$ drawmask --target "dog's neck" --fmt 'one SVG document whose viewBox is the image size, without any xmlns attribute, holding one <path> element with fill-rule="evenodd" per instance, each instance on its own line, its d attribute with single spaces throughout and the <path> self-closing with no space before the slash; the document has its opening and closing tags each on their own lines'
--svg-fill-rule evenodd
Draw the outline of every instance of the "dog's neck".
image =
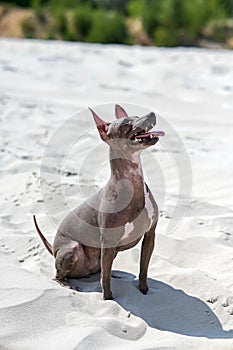
<svg viewBox="0 0 233 350">
<path fill-rule="evenodd" d="M 125 206 L 125 210 L 132 210 L 132 207 L 135 214 L 138 211 L 142 210 L 145 204 L 145 184 L 140 160 L 139 153 L 130 154 L 117 150 L 119 149 L 110 148 L 110 159 L 111 175 L 108 184 L 113 191 L 113 193 L 118 193 L 117 197 L 120 203 L 125 201 L 128 204 Z"/>
<path fill-rule="evenodd" d="M 111 172 L 111 177 L 114 178 L 119 181 L 119 180 L 124 179 L 130 179 L 131 182 L 135 182 L 144 183 L 143 173 L 141 165 L 140 156 L 140 152 L 136 152 L 131 154 L 129 153 L 125 154 L 125 152 L 110 147 L 110 151 L 109 153 Z"/>
</svg>

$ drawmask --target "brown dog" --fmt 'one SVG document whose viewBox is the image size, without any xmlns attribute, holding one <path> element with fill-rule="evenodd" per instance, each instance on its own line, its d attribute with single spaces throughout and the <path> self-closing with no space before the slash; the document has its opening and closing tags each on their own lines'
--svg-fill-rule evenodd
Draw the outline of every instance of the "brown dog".
<svg viewBox="0 0 233 350">
<path fill-rule="evenodd" d="M 110 158 L 111 176 L 105 187 L 72 211 L 63 221 L 59 227 L 52 247 L 41 232 L 34 217 L 35 226 L 43 242 L 48 250 L 55 258 L 56 275 L 55 280 L 67 287 L 66 278 L 80 278 L 101 271 L 101 279 L 104 299 L 113 299 L 110 287 L 111 270 L 113 261 L 118 252 L 135 246 L 143 236 L 141 255 L 139 281 L 139 289 L 144 294 L 148 292 L 147 279 L 148 264 L 154 247 L 155 229 L 158 218 L 158 208 L 148 187 L 144 181 L 140 160 L 140 155 L 142 150 L 157 143 L 159 137 L 165 134 L 160 131 L 150 131 L 156 123 L 156 117 L 154 113 L 139 117 L 129 117 L 121 106 L 115 105 L 116 121 L 109 123 L 105 122 L 91 110 L 100 136 L 110 147 Z"/>
</svg>

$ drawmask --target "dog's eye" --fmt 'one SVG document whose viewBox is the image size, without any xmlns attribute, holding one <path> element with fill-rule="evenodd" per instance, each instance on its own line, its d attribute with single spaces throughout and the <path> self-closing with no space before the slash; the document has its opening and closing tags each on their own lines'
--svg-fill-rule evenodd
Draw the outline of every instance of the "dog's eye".
<svg viewBox="0 0 233 350">
<path fill-rule="evenodd" d="M 130 123 L 129 122 L 128 119 L 124 119 L 122 122 L 122 125 L 126 125 Z"/>
</svg>

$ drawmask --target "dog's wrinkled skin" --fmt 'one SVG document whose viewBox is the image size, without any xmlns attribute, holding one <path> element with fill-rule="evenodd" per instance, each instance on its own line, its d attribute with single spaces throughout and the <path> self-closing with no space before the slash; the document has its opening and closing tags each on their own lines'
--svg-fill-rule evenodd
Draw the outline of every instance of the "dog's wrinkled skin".
<svg viewBox="0 0 233 350">
<path fill-rule="evenodd" d="M 144 181 L 140 160 L 140 155 L 142 150 L 155 144 L 158 140 L 159 132 L 147 133 L 156 123 L 156 117 L 154 112 L 142 117 L 128 117 L 124 109 L 118 105 L 115 105 L 116 120 L 111 123 L 107 123 L 100 119 L 95 112 L 91 110 L 98 130 L 102 140 L 110 146 L 110 156 L 111 176 L 106 186 L 70 213 L 63 221 L 59 227 L 52 247 L 42 234 L 34 218 L 37 230 L 46 247 L 55 258 L 56 274 L 55 280 L 66 287 L 66 278 L 78 278 L 85 277 L 100 271 L 102 284 L 103 296 L 105 300 L 113 299 L 110 286 L 111 270 L 113 261 L 119 251 L 128 249 L 136 245 L 143 235 L 141 252 L 139 282 L 139 289 L 144 294 L 148 292 L 147 279 L 148 266 L 154 246 L 155 230 L 158 218 L 158 208 L 148 187 Z"/>
</svg>

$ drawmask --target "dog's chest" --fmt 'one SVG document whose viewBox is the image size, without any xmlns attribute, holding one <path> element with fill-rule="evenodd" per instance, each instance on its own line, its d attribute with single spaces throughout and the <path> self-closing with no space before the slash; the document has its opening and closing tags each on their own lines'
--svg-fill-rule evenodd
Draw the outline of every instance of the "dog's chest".
<svg viewBox="0 0 233 350">
<path fill-rule="evenodd" d="M 124 234 L 121 239 L 126 239 L 132 237 L 133 240 L 134 237 L 138 237 L 138 235 L 141 231 L 141 235 L 142 235 L 150 229 L 155 220 L 155 216 L 157 215 L 156 205 L 152 201 L 149 194 L 147 187 L 145 185 L 145 191 L 144 189 L 145 197 L 145 203 L 144 208 L 137 218 L 135 220 L 131 222 L 127 222 L 124 227 Z"/>
<path fill-rule="evenodd" d="M 148 217 L 151 223 L 152 224 L 155 213 L 155 208 L 153 204 L 151 199 L 150 198 L 149 193 L 145 185 L 145 191 L 144 189 L 145 197 L 145 208 L 147 212 Z"/>
</svg>

